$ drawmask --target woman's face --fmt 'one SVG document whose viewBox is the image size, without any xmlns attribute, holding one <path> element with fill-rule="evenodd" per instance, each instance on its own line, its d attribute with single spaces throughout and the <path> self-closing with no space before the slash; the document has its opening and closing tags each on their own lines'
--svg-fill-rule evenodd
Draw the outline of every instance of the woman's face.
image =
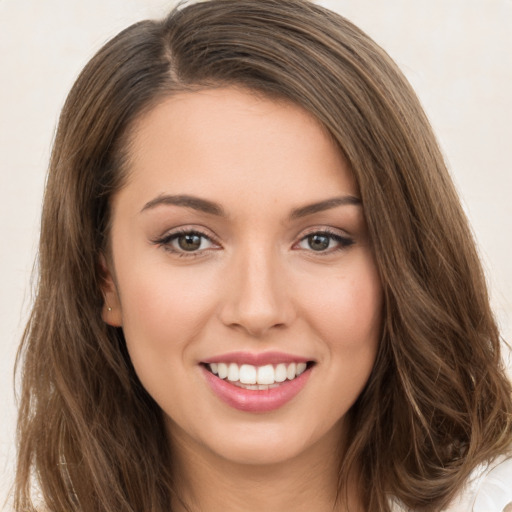
<svg viewBox="0 0 512 512">
<path fill-rule="evenodd" d="M 109 271 L 111 278 L 105 286 L 105 322 L 123 327 L 129 354 L 141 382 L 163 411 L 171 439 L 234 462 L 260 464 L 285 461 L 327 443 L 331 447 L 340 438 L 346 413 L 364 388 L 374 363 L 380 332 L 381 288 L 370 246 L 357 187 L 341 153 L 321 126 L 305 110 L 288 103 L 271 100 L 234 88 L 220 88 L 176 95 L 155 107 L 136 124 L 130 146 L 129 176 L 125 187 L 114 197 Z"/>
</svg>

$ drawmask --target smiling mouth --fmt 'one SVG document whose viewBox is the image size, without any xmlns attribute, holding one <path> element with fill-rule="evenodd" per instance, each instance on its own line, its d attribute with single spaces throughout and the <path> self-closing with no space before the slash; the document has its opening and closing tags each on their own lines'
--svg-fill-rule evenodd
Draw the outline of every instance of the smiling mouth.
<svg viewBox="0 0 512 512">
<path fill-rule="evenodd" d="M 279 387 L 284 383 L 288 381 L 293 381 L 307 370 L 313 366 L 314 361 L 307 362 L 268 364 L 261 366 L 257 366 L 249 364 L 239 364 L 232 362 L 204 363 L 204 367 L 215 376 L 235 386 L 249 390 L 267 390 Z"/>
</svg>

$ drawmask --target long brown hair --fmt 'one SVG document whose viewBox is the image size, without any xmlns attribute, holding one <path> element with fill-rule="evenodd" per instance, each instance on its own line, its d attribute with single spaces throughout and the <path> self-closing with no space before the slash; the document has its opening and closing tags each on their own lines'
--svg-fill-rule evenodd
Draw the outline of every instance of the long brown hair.
<svg viewBox="0 0 512 512">
<path fill-rule="evenodd" d="M 366 388 L 350 412 L 351 428 L 347 452 L 340 466 L 340 491 L 355 463 L 360 469 L 367 510 L 390 511 L 390 495 L 419 511 L 441 510 L 461 487 L 472 468 L 508 449 L 512 440 L 512 397 L 500 356 L 500 337 L 490 308 L 483 274 L 468 225 L 428 122 L 411 87 L 386 53 L 360 30 L 339 15 L 303 0 L 213 0 L 176 9 L 163 21 L 145 21 L 129 27 L 104 46 L 86 66 L 71 91 L 62 112 L 51 159 L 42 218 L 37 296 L 17 359 L 22 379 L 18 433 L 19 450 L 15 496 L 16 511 L 35 510 L 30 493 L 34 479 L 49 510 L 90 512 L 169 511 L 174 490 L 170 468 L 172 459 L 159 408 L 140 384 L 127 356 L 122 330 L 105 325 L 100 315 L 103 304 L 100 255 L 108 250 L 110 197 L 123 186 L 129 155 L 129 132 L 136 118 L 174 92 L 232 84 L 300 105 L 324 124 L 344 154 L 357 180 L 384 292 L 383 330 L 377 361 Z"/>
</svg>

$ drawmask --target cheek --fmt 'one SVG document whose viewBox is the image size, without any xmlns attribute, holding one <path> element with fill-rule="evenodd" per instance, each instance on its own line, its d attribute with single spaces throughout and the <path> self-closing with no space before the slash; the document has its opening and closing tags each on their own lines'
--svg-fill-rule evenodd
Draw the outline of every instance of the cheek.
<svg viewBox="0 0 512 512">
<path fill-rule="evenodd" d="M 324 397 L 322 404 L 326 415 L 336 420 L 348 411 L 362 391 L 368 380 L 374 365 L 381 333 L 382 290 L 379 277 L 372 258 L 369 254 L 362 257 L 357 257 L 341 270 L 322 280 L 323 286 L 315 289 L 315 293 L 309 294 L 308 301 L 303 294 L 303 314 L 306 315 L 314 336 L 319 337 L 325 350 L 319 366 L 324 384 L 329 391 Z"/>
<path fill-rule="evenodd" d="M 342 350 L 355 354 L 374 353 L 380 335 L 381 327 L 382 293 L 380 280 L 371 256 L 367 254 L 364 258 L 360 258 L 352 265 L 348 266 L 346 271 L 341 270 L 324 279 L 322 286 L 312 287 L 312 282 L 308 288 L 313 289 L 315 293 L 308 293 L 304 290 L 303 310 L 316 330 L 327 343 L 332 351 Z"/>
<path fill-rule="evenodd" d="M 329 288 L 330 292 L 315 304 L 317 315 L 315 325 L 323 337 L 328 351 L 328 364 L 325 378 L 332 390 L 332 397 L 339 407 L 332 414 L 344 415 L 357 399 L 363 390 L 373 369 L 381 335 L 382 305 L 382 292 L 380 282 L 372 260 L 368 259 L 361 262 L 360 271 L 338 276 Z"/>
<path fill-rule="evenodd" d="M 216 282 L 210 272 L 202 272 L 197 269 L 172 269 L 167 265 L 150 265 L 143 270 L 134 266 L 126 267 L 131 270 L 122 276 L 120 294 L 123 317 L 123 330 L 130 358 L 142 385 L 163 409 L 174 415 L 182 409 L 186 410 L 188 400 L 192 400 L 184 384 L 191 378 L 190 364 L 195 345 L 211 316 L 214 309 Z"/>
<path fill-rule="evenodd" d="M 215 292 L 218 288 L 215 275 L 211 272 L 191 268 L 175 270 L 169 265 L 155 264 L 143 269 L 128 265 L 125 272 L 118 276 L 121 284 L 120 296 L 123 318 L 123 328 L 127 342 L 135 356 L 147 350 L 155 352 L 155 357 L 161 357 L 167 353 L 172 353 L 185 348 L 185 342 L 194 339 L 195 333 L 199 333 L 210 317 L 215 306 Z M 124 272 L 122 266 L 118 272 Z"/>
<path fill-rule="evenodd" d="M 301 327 L 308 329 L 311 337 L 317 340 L 320 347 L 317 377 L 318 387 L 314 389 L 310 401 L 315 404 L 317 416 L 324 418 L 322 425 L 332 426 L 344 418 L 363 390 L 373 369 L 381 333 L 382 292 L 379 277 L 372 259 L 369 255 L 362 258 L 359 252 L 353 259 L 347 260 L 345 265 L 329 275 L 315 275 L 316 279 L 303 280 L 305 285 L 298 290 L 301 300 L 301 316 L 307 320 Z"/>
</svg>

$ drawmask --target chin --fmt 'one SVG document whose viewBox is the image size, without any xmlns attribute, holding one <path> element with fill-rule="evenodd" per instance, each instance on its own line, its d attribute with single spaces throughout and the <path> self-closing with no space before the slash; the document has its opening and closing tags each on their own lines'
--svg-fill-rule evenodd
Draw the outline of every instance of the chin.
<svg viewBox="0 0 512 512">
<path fill-rule="evenodd" d="M 339 438 L 339 425 L 337 424 L 327 432 L 319 430 L 307 425 L 307 421 L 296 419 L 293 424 L 285 423 L 271 423 L 263 421 L 239 426 L 229 429 L 210 430 L 211 437 L 202 439 L 201 444 L 208 449 L 214 456 L 222 459 L 227 463 L 249 466 L 277 466 L 304 457 L 308 457 L 326 442 L 329 443 L 331 453 L 334 440 Z"/>
</svg>

